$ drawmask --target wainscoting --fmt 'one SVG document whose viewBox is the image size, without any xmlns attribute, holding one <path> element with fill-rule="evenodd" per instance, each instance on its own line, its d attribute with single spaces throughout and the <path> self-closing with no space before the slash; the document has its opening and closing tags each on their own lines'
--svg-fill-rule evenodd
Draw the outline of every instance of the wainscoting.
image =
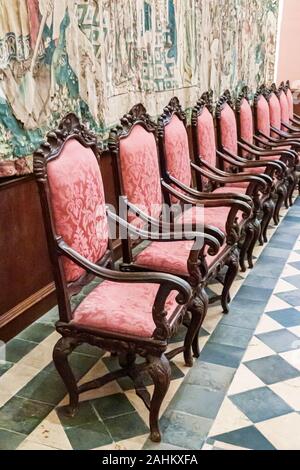
<svg viewBox="0 0 300 470">
<path fill-rule="evenodd" d="M 56 304 L 55 288 L 47 248 L 37 185 L 33 175 L 0 181 L 0 281 L 1 285 L 0 298 L 0 340 L 6 341 L 13 337 Z M 101 170 L 103 175 L 107 202 L 116 205 L 117 201 L 111 159 L 109 153 L 104 153 L 101 159 Z M 120 244 L 115 242 L 116 256 L 120 256 Z"/>
</svg>

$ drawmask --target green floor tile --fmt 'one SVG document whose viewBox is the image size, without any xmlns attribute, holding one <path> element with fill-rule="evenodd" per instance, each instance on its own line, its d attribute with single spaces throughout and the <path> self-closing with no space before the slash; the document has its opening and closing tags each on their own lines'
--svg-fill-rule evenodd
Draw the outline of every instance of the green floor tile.
<svg viewBox="0 0 300 470">
<path fill-rule="evenodd" d="M 11 368 L 14 364 L 10 362 L 0 362 L 0 376 L 1 376 Z"/>
<path fill-rule="evenodd" d="M 66 433 L 72 447 L 76 450 L 89 450 L 109 444 L 113 442 L 112 439 L 103 423 L 99 421 L 90 423 L 83 425 L 79 427 L 71 428 L 66 429 Z"/>
<path fill-rule="evenodd" d="M 22 434 L 18 434 L 13 432 L 2 429 L 0 429 L 0 450 L 16 450 L 19 445 L 25 440 L 26 436 L 26 435 Z"/>
<path fill-rule="evenodd" d="M 38 319 L 37 322 L 38 323 L 51 324 L 53 327 L 58 320 L 59 319 L 58 308 L 56 305 L 54 308 L 49 311 L 49 312 Z"/>
<path fill-rule="evenodd" d="M 6 346 L 6 360 L 9 362 L 16 363 L 31 351 L 37 346 L 37 344 L 32 342 L 26 341 L 22 339 L 15 338 L 8 342 Z"/>
<path fill-rule="evenodd" d="M 104 423 L 112 437 L 114 441 L 118 442 L 119 441 L 132 438 L 133 437 L 146 434 L 150 431 L 138 414 L 135 412 L 124 415 L 104 420 Z"/>
<path fill-rule="evenodd" d="M 49 324 L 35 323 L 34 324 L 27 328 L 17 336 L 17 338 L 29 341 L 36 343 L 39 343 L 55 331 L 55 328 L 51 325 Z"/>
<path fill-rule="evenodd" d="M 108 396 L 97 399 L 91 401 L 92 406 L 103 420 L 109 418 L 115 417 L 129 413 L 131 413 L 135 411 L 134 407 L 132 406 L 130 402 L 127 398 L 125 394 L 114 394 Z"/>
<path fill-rule="evenodd" d="M 0 429 L 4 429 L 13 431 L 28 435 L 32 432 L 51 411 L 53 407 L 49 405 L 21 398 L 15 396 L 4 405 L 0 410 Z"/>
<path fill-rule="evenodd" d="M 93 356 L 89 356 L 82 354 L 78 354 L 74 352 L 69 357 L 69 362 L 75 377 L 77 381 L 84 376 L 98 361 L 98 358 Z M 56 371 L 55 366 L 52 361 L 44 370 L 44 372 L 52 373 Z"/>
<path fill-rule="evenodd" d="M 103 361 L 108 370 L 113 371 L 119 369 L 118 360 L 116 357 L 104 357 Z M 134 385 L 132 381 L 128 376 L 117 380 L 120 387 L 125 391 L 134 389 Z M 185 377 L 183 373 L 173 362 L 170 363 L 171 369 L 171 379 L 173 380 Z M 144 384 L 147 386 L 153 384 L 151 377 L 146 373 L 142 374 Z M 143 362 L 143 359 L 139 359 L 136 363 Z"/>
<path fill-rule="evenodd" d="M 60 376 L 56 373 L 46 373 L 42 371 L 37 375 L 24 387 L 17 393 L 18 396 L 29 399 L 49 404 L 56 405 L 62 400 L 67 393 L 66 388 Z"/>
<path fill-rule="evenodd" d="M 80 427 L 88 423 L 92 423 L 100 420 L 99 419 L 94 409 L 91 404 L 91 401 L 86 401 L 79 404 L 79 408 L 77 414 L 73 417 L 66 416 L 64 412 L 65 407 L 60 407 L 56 409 L 58 415 L 61 422 L 65 429 L 69 428 Z"/>
<path fill-rule="evenodd" d="M 77 348 L 76 349 L 76 353 L 79 354 L 83 354 L 89 356 L 95 357 L 99 359 L 105 354 L 105 351 L 104 351 L 99 348 L 95 346 L 90 345 L 86 343 L 84 344 L 83 344 Z"/>
</svg>

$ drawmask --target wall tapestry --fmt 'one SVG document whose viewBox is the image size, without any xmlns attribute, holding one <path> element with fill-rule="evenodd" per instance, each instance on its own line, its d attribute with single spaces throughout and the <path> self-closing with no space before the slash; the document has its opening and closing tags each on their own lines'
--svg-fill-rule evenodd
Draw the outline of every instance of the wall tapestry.
<svg viewBox="0 0 300 470">
<path fill-rule="evenodd" d="M 31 173 L 31 155 L 43 139 L 46 132 L 53 127 L 66 112 L 75 111 L 94 130 L 105 137 L 108 131 L 133 104 L 142 101 L 152 116 L 157 116 L 175 93 L 186 107 L 191 106 L 203 91 L 212 88 L 216 96 L 226 88 L 235 89 L 246 83 L 254 89 L 260 81 L 273 81 L 279 0 L 172 0 L 0 0 L 0 177 Z"/>
</svg>

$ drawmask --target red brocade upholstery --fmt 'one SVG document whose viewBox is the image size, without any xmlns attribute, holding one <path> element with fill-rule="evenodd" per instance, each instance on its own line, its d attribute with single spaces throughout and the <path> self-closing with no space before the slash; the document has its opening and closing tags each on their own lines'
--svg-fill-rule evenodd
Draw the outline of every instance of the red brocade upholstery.
<svg viewBox="0 0 300 470">
<path fill-rule="evenodd" d="M 157 148 L 154 135 L 146 131 L 141 125 L 136 125 L 132 130 L 129 136 L 120 141 L 120 164 L 121 168 L 124 194 L 127 196 L 129 201 L 150 215 L 156 218 L 160 215 L 162 208 L 162 198 L 160 182 L 160 173 L 159 169 Z M 136 218 L 133 214 L 129 214 L 128 219 L 132 224 L 144 225 L 140 219 Z"/>
<path fill-rule="evenodd" d="M 243 99 L 241 106 L 240 113 L 240 124 L 241 138 L 245 141 L 251 144 L 253 144 L 253 119 L 251 107 L 249 103 L 246 99 Z"/>
<path fill-rule="evenodd" d="M 189 255 L 194 243 L 193 241 L 179 241 L 177 242 L 153 242 L 139 254 L 135 257 L 135 264 L 156 271 L 168 272 L 173 274 L 189 276 L 187 264 Z M 199 206 L 194 206 L 185 212 L 175 220 L 177 224 L 183 224 L 183 228 L 195 223 L 197 231 L 203 231 L 203 225 L 210 225 L 219 228 L 224 234 L 226 231 L 226 224 L 230 208 L 226 207 L 203 208 Z M 206 260 L 209 266 L 214 261 L 215 257 L 207 255 Z M 245 194 L 246 189 L 239 188 L 239 193 Z M 230 192 L 233 188 L 221 188 L 227 190 L 223 192 Z M 242 215 L 239 211 L 238 216 L 239 220 L 242 221 Z"/>
<path fill-rule="evenodd" d="M 294 102 L 293 95 L 290 89 L 288 89 L 287 92 L 287 97 L 289 108 L 289 113 L 290 119 L 293 119 L 294 115 Z"/>
<path fill-rule="evenodd" d="M 221 132 L 222 146 L 231 152 L 236 155 L 238 154 L 238 146 L 237 141 L 238 141 L 236 121 L 234 112 L 230 106 L 226 102 L 223 109 L 221 112 L 221 117 L 220 121 L 221 125 Z"/>
<path fill-rule="evenodd" d="M 217 194 L 232 193 L 237 194 L 235 193 L 246 194 L 249 184 L 248 182 L 246 183 L 240 182 L 242 183 L 237 183 L 236 182 L 236 186 L 233 185 L 227 185 L 224 187 L 217 188 L 217 189 L 213 191 L 213 192 Z M 237 186 L 238 184 L 240 184 L 240 186 Z"/>
<path fill-rule="evenodd" d="M 282 91 L 280 95 L 280 99 L 281 115 L 281 121 L 288 124 L 289 122 L 290 117 L 289 112 L 289 105 L 287 97 L 283 91 Z M 283 128 L 284 130 L 284 125 Z"/>
<path fill-rule="evenodd" d="M 198 118 L 198 124 L 197 122 L 198 130 L 198 141 L 199 151 L 201 159 L 210 164 L 211 166 L 216 167 L 216 150 L 215 135 L 213 117 L 207 108 L 204 108 L 201 114 Z"/>
<path fill-rule="evenodd" d="M 141 337 L 151 337 L 156 327 L 153 321 L 152 314 L 152 309 L 159 286 L 155 284 L 133 284 L 105 281 L 95 288 L 82 302 L 77 308 L 74 313 L 72 322 L 86 327 L 92 327 L 117 333 L 135 335 Z M 168 318 L 172 314 L 178 305 L 175 299 L 178 292 L 172 291 L 167 299 L 165 306 Z"/>
<path fill-rule="evenodd" d="M 107 250 L 108 242 L 108 230 L 104 200 L 103 184 L 97 160 L 91 149 L 83 147 L 77 140 L 73 139 L 67 142 L 58 158 L 48 163 L 48 178 L 50 189 L 51 202 L 53 210 L 56 235 L 62 236 L 67 244 L 89 260 L 95 262 L 101 259 Z M 67 259 L 63 259 L 66 280 L 69 282 L 77 280 L 86 271 Z"/>
<path fill-rule="evenodd" d="M 165 128 L 165 139 L 166 163 L 168 172 L 174 177 L 189 187 L 192 179 L 190 163 L 189 148 L 187 132 L 183 122 L 175 115 L 173 115 L 170 123 Z"/>
<path fill-rule="evenodd" d="M 274 93 L 271 93 L 269 101 L 270 116 L 270 120 L 271 126 L 272 126 L 279 130 L 281 129 L 281 110 L 280 103 L 278 99 Z M 272 137 L 277 137 L 276 133 L 272 132 Z"/>
<path fill-rule="evenodd" d="M 257 104 L 257 122 L 258 130 L 267 136 L 270 137 L 270 112 L 268 103 L 264 96 L 260 96 L 260 97 Z"/>
<path fill-rule="evenodd" d="M 187 263 L 189 255 L 193 245 L 193 241 L 180 241 L 176 242 L 153 242 L 138 255 L 135 257 L 135 264 L 151 270 L 166 272 L 177 275 L 188 276 L 188 272 Z"/>
<path fill-rule="evenodd" d="M 179 241 L 177 242 L 153 242 L 139 254 L 135 259 L 135 263 L 143 267 L 159 271 L 169 272 L 173 274 L 188 276 L 187 261 L 194 242 L 192 241 Z M 186 211 L 175 220 L 177 224 L 183 224 L 186 226 L 197 223 L 199 231 L 203 230 L 203 224 L 211 225 L 220 229 L 225 233 L 225 227 L 230 208 L 226 207 L 204 208 L 200 207 L 193 207 Z M 212 256 L 211 261 L 214 260 Z"/>
</svg>

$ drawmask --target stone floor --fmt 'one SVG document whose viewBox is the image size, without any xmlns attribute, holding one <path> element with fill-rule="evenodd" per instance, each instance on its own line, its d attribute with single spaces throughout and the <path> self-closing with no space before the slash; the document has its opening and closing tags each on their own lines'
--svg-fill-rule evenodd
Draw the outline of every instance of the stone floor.
<svg viewBox="0 0 300 470">
<path fill-rule="evenodd" d="M 52 349 L 59 336 L 55 331 L 54 324 L 57 319 L 56 307 L 7 344 L 6 362 L 0 361 L 0 449 L 36 449 L 40 450 L 71 449 L 201 449 L 205 450 L 228 449 L 300 449 L 300 211 L 300 198 L 290 210 L 281 212 L 284 218 L 278 228 L 270 227 L 268 244 L 255 250 L 256 262 L 253 270 L 239 275 L 233 286 L 234 297 L 229 315 L 224 316 L 218 304 L 210 307 L 200 336 L 201 356 L 191 370 L 185 367 L 181 355 L 172 362 L 172 382 L 162 410 L 161 424 L 163 443 L 155 445 L 148 440 L 148 413 L 135 393 L 129 380 L 123 379 L 83 395 L 79 413 L 74 419 L 65 418 L 60 409 L 66 402 L 65 389 L 52 363 Z M 78 380 L 85 381 L 114 368 L 115 359 L 90 346 L 82 346 L 71 356 L 71 362 Z M 209 291 L 220 293 L 220 285 L 212 284 Z M 170 347 L 175 347 L 182 337 L 182 330 Z"/>
</svg>

